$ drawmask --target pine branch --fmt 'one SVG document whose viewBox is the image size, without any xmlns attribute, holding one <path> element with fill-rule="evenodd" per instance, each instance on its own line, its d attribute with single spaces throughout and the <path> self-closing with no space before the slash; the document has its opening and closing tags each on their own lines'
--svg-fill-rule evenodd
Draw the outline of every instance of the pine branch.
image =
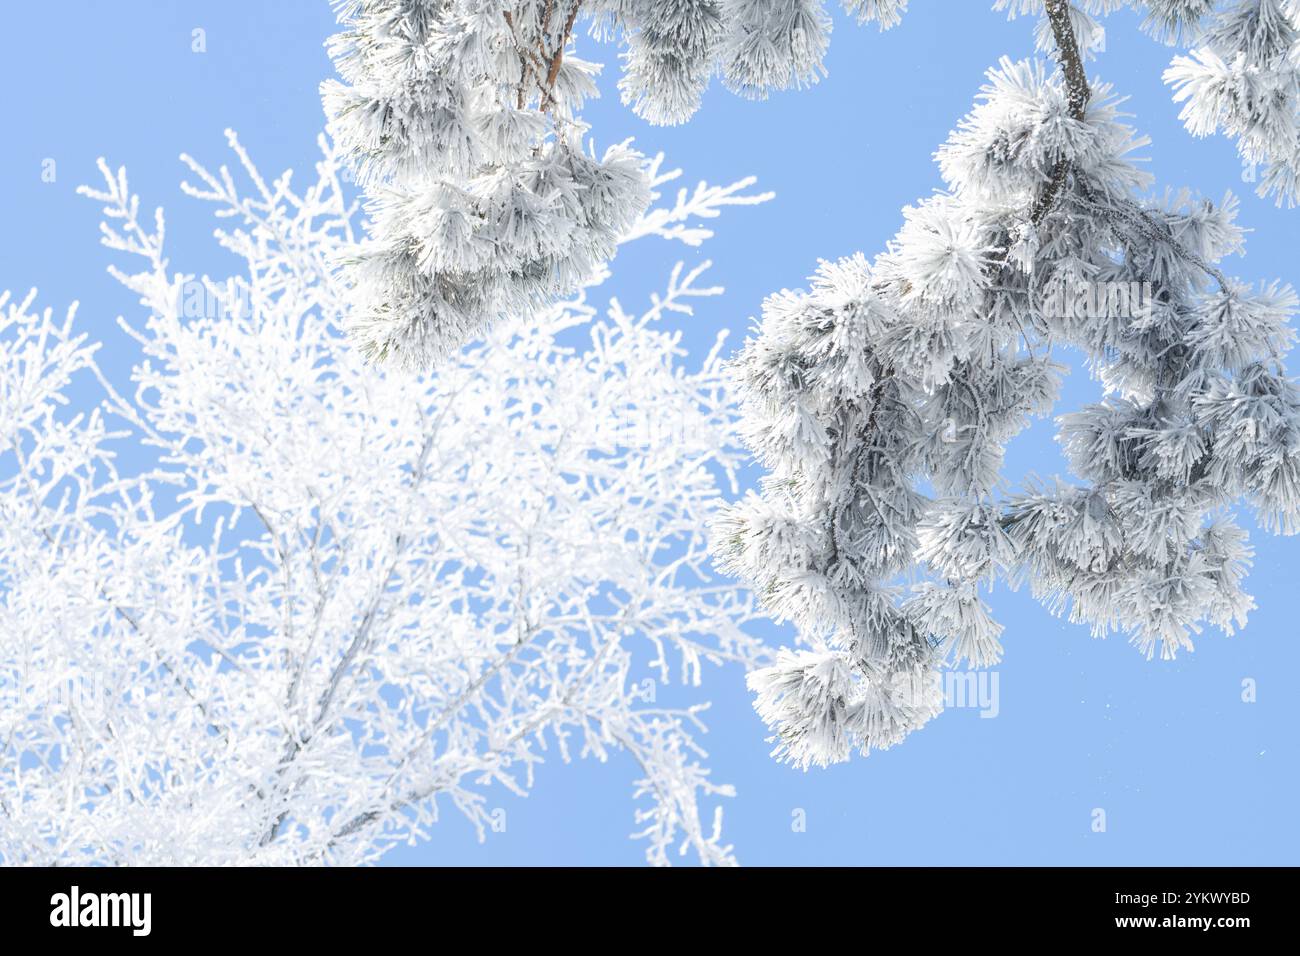
<svg viewBox="0 0 1300 956">
<path fill-rule="evenodd" d="M 1088 184 L 1068 160 L 1062 158 L 1054 165 L 1048 185 L 1036 203 L 1030 218 L 1035 227 L 1041 224 L 1058 202 L 1072 171 L 1075 175 L 1076 184 L 1083 195 L 1082 204 L 1114 221 L 1119 219 L 1148 239 L 1168 246 L 1180 257 L 1196 266 L 1215 279 L 1220 288 L 1228 288 L 1224 274 L 1176 239 L 1167 227 L 1132 200 L 1124 200 L 1117 206 L 1101 202 Z M 1084 122 L 1091 92 L 1083 59 L 1069 16 L 1070 0 L 1045 0 L 1046 14 L 1056 43 L 1058 59 L 1066 85 L 1069 114 L 1075 121 Z M 1002 254 L 1004 260 L 1009 251 Z"/>
</svg>

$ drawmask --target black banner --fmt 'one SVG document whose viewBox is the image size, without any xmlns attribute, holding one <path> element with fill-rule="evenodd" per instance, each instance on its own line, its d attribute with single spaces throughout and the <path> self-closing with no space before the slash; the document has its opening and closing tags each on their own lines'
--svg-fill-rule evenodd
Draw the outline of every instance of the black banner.
<svg viewBox="0 0 1300 956">
<path fill-rule="evenodd" d="M 572 933 L 614 919 L 621 935 L 645 930 L 647 943 L 661 935 L 665 942 L 702 933 L 721 939 L 806 929 L 810 937 L 866 921 L 872 927 L 936 940 L 988 945 L 991 933 L 1012 938 L 1072 940 L 1100 936 L 1181 943 L 1194 936 L 1229 945 L 1254 931 L 1285 930 L 1295 871 L 1287 869 L 1113 868 L 923 868 L 682 870 L 492 869 L 363 869 L 341 870 L 197 869 L 10 869 L 0 870 L 0 913 L 9 939 L 77 937 L 77 943 L 188 943 L 376 941 L 396 932 L 410 933 L 437 947 L 437 936 L 489 930 L 495 946 L 501 932 L 526 944 L 553 946 L 562 921 L 578 920 Z"/>
</svg>

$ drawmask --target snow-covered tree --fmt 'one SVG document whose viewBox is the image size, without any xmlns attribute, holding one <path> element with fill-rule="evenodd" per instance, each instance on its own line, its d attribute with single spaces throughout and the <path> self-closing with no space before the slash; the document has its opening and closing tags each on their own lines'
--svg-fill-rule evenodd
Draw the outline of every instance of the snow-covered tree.
<svg viewBox="0 0 1300 956">
<path fill-rule="evenodd" d="M 905 209 L 902 229 L 881 255 L 821 264 L 809 290 L 773 294 L 735 367 L 747 441 L 769 471 L 760 485 L 719 519 L 716 546 L 725 566 L 753 584 L 772 613 L 795 622 L 808 647 L 750 675 L 759 712 L 776 733 L 777 754 L 804 767 L 895 744 L 942 709 L 938 672 L 946 663 L 984 667 L 1001 659 L 1000 631 L 984 598 L 996 578 L 1027 585 L 1051 610 L 1090 625 L 1095 635 L 1124 631 L 1145 656 L 1174 657 L 1207 622 L 1231 634 L 1254 604 L 1241 585 L 1252 553 L 1229 508 L 1243 498 L 1271 531 L 1300 531 L 1300 395 L 1282 367 L 1297 301 L 1291 288 L 1273 282 L 1254 288 L 1221 272 L 1219 261 L 1243 248 L 1232 195 L 1216 203 L 1176 191 L 1146 200 L 1150 182 L 1131 157 L 1147 141 L 1124 123 L 1110 85 L 1087 79 L 1085 56 L 1100 46 L 1098 15 L 1121 5 L 1100 0 L 1083 11 L 1060 0 L 999 0 L 1013 15 L 1044 12 L 1039 43 L 1052 50 L 1059 67 L 1005 59 L 991 72 L 977 104 L 936 154 L 946 190 Z M 1000 469 L 1007 440 L 1054 406 L 1061 367 L 1052 356 L 1063 345 L 1081 350 L 1106 388 L 1105 400 L 1060 417 L 1060 437 L 1078 483 L 1052 481 L 1010 491 Z M 1150 3 L 1154 24 L 1190 30 L 1203 3 Z"/>
<path fill-rule="evenodd" d="M 1300 399 L 1282 364 L 1297 298 L 1278 282 L 1253 288 L 1221 272 L 1221 260 L 1243 249 L 1232 195 L 1213 202 L 1176 189 L 1157 194 L 1132 157 L 1147 141 L 1124 122 L 1118 93 L 1087 70 L 1104 48 L 1105 17 L 1130 7 L 1154 37 L 1190 48 L 1165 73 L 1193 134 L 1222 131 L 1236 139 L 1245 163 L 1262 165 L 1261 194 L 1296 201 L 1300 2 L 1282 0 L 993 0 L 995 11 L 1035 19 L 1036 59 L 999 61 L 974 108 L 936 155 L 945 190 L 904 210 L 901 230 L 881 255 L 823 263 L 806 291 L 775 293 L 735 366 L 747 441 L 769 472 L 758 489 L 727 510 L 717 525 L 716 554 L 811 646 L 751 675 L 761 713 L 777 733 L 778 753 L 804 766 L 895 743 L 941 709 L 937 672 L 946 662 L 982 666 L 1000 658 L 1000 630 L 983 597 L 995 578 L 1028 585 L 1051 608 L 1102 633 L 1126 631 L 1145 655 L 1173 656 L 1207 622 L 1231 632 L 1253 603 L 1240 587 L 1252 553 L 1229 508 L 1244 499 L 1269 529 L 1290 533 L 1300 528 Z M 353 276 L 369 352 L 406 348 L 413 361 L 444 355 L 504 311 L 519 315 L 569 288 L 595 260 L 605 220 L 633 215 L 640 202 L 630 176 L 599 192 L 602 211 L 594 216 L 548 172 L 589 133 L 579 114 L 598 67 L 571 55 L 575 26 L 623 46 L 622 99 L 651 123 L 681 123 L 695 111 L 712 75 L 746 97 L 813 83 L 822 75 L 831 22 L 822 0 L 354 0 L 340 5 L 347 28 L 332 47 L 345 83 L 325 89 L 333 124 L 369 183 L 376 228 Z M 1080 348 L 1106 389 L 1104 401 L 1062 416 L 1060 435 L 1078 483 L 1036 482 L 1014 491 L 1000 470 L 1006 441 L 1056 405 L 1060 346 Z M 412 289 L 478 287 L 483 274 L 437 258 L 474 248 L 482 236 L 494 252 L 492 281 L 516 290 L 458 311 Z M 906 15 L 907 0 L 845 0 L 850 15 L 888 29 Z M 582 253 L 580 268 L 538 254 L 522 220 Z M 454 234 L 446 229 L 446 189 L 477 198 Z M 605 159 L 630 171 L 631 155 L 618 150 Z"/>
<path fill-rule="evenodd" d="M 231 136 L 251 189 L 191 162 L 190 192 L 237 225 L 217 233 L 222 246 L 243 261 L 240 274 L 218 279 L 171 271 L 164 255 L 163 217 L 145 221 L 121 171 L 87 194 L 105 205 L 104 243 L 140 265 L 113 273 L 145 306 L 142 320 L 122 323 L 142 352 L 127 383 L 99 364 L 87 332 L 24 299 L 0 299 L 0 864 L 348 864 L 373 860 L 455 808 L 482 832 L 498 827 L 504 791 L 528 792 L 539 760 L 618 755 L 637 765 L 635 829 L 654 864 L 678 850 L 708 864 L 734 861 L 718 829 L 725 785 L 711 780 L 698 739 L 704 703 L 669 704 L 654 682 L 697 685 L 708 663 L 760 664 L 764 648 L 744 628 L 754 613 L 746 591 L 710 572 L 705 525 L 742 457 L 717 349 L 688 368 L 676 333 L 658 320 L 718 291 L 679 266 L 644 313 L 611 302 L 601 316 L 582 291 L 421 377 L 374 369 L 347 344 L 345 290 L 333 262 L 353 245 L 354 211 L 340 185 L 340 156 L 325 140 L 316 178 L 296 192 L 288 175 L 266 182 Z M 710 233 L 697 223 L 729 204 L 759 201 L 744 182 L 725 188 L 702 186 L 630 222 L 620 241 L 651 235 L 698 246 Z M 654 197 L 674 177 L 653 163 L 646 180 Z"/>
<path fill-rule="evenodd" d="M 821 77 L 832 22 L 820 0 L 333 0 L 344 29 L 328 45 L 341 77 L 321 87 L 332 132 L 345 147 L 371 199 L 372 235 L 349 263 L 356 312 L 351 328 L 366 355 L 424 368 L 442 359 L 503 316 L 527 316 L 577 287 L 613 253 L 616 238 L 648 201 L 637 154 L 625 142 L 595 155 L 581 114 L 584 102 L 597 95 L 600 64 L 575 55 L 574 34 L 585 25 L 594 40 L 618 42 L 624 69 L 618 85 L 624 103 L 652 124 L 676 124 L 691 118 L 713 76 L 741 95 L 760 99 L 774 89 L 807 86 Z M 1025 0 L 995 0 L 1010 16 L 1037 15 L 1058 6 L 1084 57 L 1101 47 L 1105 30 L 1099 18 L 1127 6 L 1141 10 L 1145 30 L 1166 41 L 1191 46 L 1166 73 L 1193 134 L 1222 131 L 1235 138 L 1245 163 L 1262 169 L 1259 192 L 1291 205 L 1297 201 L 1300 164 L 1300 0 L 1089 0 L 1075 4 Z M 856 20 L 892 28 L 906 13 L 907 0 L 842 0 Z M 1055 48 L 1049 18 L 1042 16 L 1037 36 L 1041 50 Z"/>
<path fill-rule="evenodd" d="M 831 24 L 816 0 L 334 0 L 344 29 L 328 43 L 340 77 L 322 86 L 331 132 L 346 151 L 370 200 L 371 234 L 347 265 L 354 306 L 350 329 L 366 356 L 423 368 L 440 361 L 504 316 L 525 318 L 581 285 L 613 253 L 617 238 L 649 201 L 641 158 L 625 142 L 594 153 L 580 110 L 596 93 L 600 64 L 579 58 L 572 49 L 576 30 L 587 26 L 596 40 L 617 40 L 623 48 L 622 100 L 650 123 L 679 123 L 693 115 L 712 76 L 720 71 L 729 86 L 746 95 L 816 81 Z M 861 18 L 892 23 L 905 3 L 888 0 L 849 0 Z"/>
</svg>

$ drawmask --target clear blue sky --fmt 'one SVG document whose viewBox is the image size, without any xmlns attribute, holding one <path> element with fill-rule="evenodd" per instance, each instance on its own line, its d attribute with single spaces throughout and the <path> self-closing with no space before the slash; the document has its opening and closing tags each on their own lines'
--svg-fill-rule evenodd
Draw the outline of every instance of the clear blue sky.
<svg viewBox="0 0 1300 956">
<path fill-rule="evenodd" d="M 1236 864 L 1300 862 L 1296 801 L 1300 598 L 1293 583 L 1300 542 L 1255 532 L 1258 561 L 1249 583 L 1260 604 L 1245 632 L 1229 640 L 1209 632 L 1178 662 L 1146 662 L 1121 639 L 1103 641 L 1055 619 L 1025 595 L 999 591 L 992 603 L 1005 628 L 999 717 L 981 720 L 976 709 L 952 710 L 896 749 L 826 771 L 802 773 L 773 763 L 737 671 L 707 671 L 712 731 L 705 739 L 716 777 L 740 789 L 726 807 L 726 829 L 743 862 L 753 864 Z M 233 126 L 265 172 L 310 167 L 322 118 L 316 84 L 332 70 L 321 44 L 333 27 L 327 0 L 62 1 L 56 4 L 6 4 L 7 45 L 0 69 L 9 133 L 0 152 L 0 289 L 40 288 L 44 305 L 82 300 L 81 325 L 109 342 L 108 361 L 128 355 L 111 322 L 136 304 L 103 274 L 108 254 L 96 244 L 97 207 L 73 194 L 78 183 L 96 182 L 95 157 L 126 165 L 145 203 L 167 206 L 173 261 L 191 271 L 220 273 L 223 254 L 208 242 L 211 219 L 177 190 L 182 150 L 210 164 L 226 161 L 222 129 Z M 691 125 L 673 129 L 647 128 L 608 95 L 589 115 L 603 143 L 634 134 L 643 150 L 664 150 L 689 178 L 725 182 L 753 172 L 778 198 L 767 206 L 729 212 L 706 250 L 728 292 L 691 319 L 691 339 L 703 343 L 724 327 L 739 341 L 766 292 L 800 284 L 819 258 L 878 251 L 899 226 L 899 209 L 940 184 L 930 154 L 969 106 L 988 65 L 1031 52 L 1031 21 L 1008 23 L 983 0 L 916 0 L 902 27 L 884 34 L 837 15 L 826 79 L 814 89 L 751 104 L 716 87 Z M 391 863 L 639 864 L 641 845 L 630 840 L 632 763 L 616 759 L 608 765 L 549 763 L 529 799 L 501 796 L 509 827 L 480 847 L 467 823 L 449 812 L 428 844 L 394 851 Z M 1160 185 L 1191 186 L 1217 199 L 1227 187 L 1241 193 L 1250 253 L 1227 270 L 1251 280 L 1276 276 L 1296 284 L 1300 211 L 1279 211 L 1251 195 L 1230 143 L 1188 138 L 1159 76 L 1170 52 L 1138 33 L 1132 15 L 1111 17 L 1108 50 L 1091 70 L 1129 95 Z M 1014 443 L 1010 472 L 1061 472 L 1063 464 L 1046 422 Z M 618 267 L 614 291 L 631 300 L 661 281 L 663 251 L 630 255 Z M 1097 387 L 1077 370 L 1065 390 L 1068 404 L 1091 400 Z M 1107 811 L 1107 833 L 1091 832 L 1092 809 Z M 1258 703 L 1240 701 L 1245 678 L 1257 680 Z M 191 30 L 205 29 L 207 52 L 191 53 Z M 45 159 L 57 161 L 55 183 L 40 180 Z M 806 813 L 806 832 L 791 829 L 795 809 Z"/>
</svg>

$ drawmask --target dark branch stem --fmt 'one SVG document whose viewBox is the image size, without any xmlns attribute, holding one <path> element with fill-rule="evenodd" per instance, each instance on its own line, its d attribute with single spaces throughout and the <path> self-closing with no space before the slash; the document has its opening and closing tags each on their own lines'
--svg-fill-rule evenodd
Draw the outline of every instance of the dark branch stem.
<svg viewBox="0 0 1300 956">
<path fill-rule="evenodd" d="M 1069 16 L 1069 0 L 1046 0 L 1046 11 L 1057 47 L 1057 53 L 1067 86 L 1069 111 L 1072 118 L 1081 122 L 1085 119 L 1087 106 L 1091 97 L 1091 92 L 1082 58 Z"/>
<path fill-rule="evenodd" d="M 1091 94 L 1085 69 L 1070 19 L 1068 0 L 1046 0 L 1046 11 L 1056 44 L 1058 59 L 1066 82 L 1069 112 L 1072 119 L 1081 122 L 1085 119 L 1087 107 Z M 1031 222 L 1035 227 L 1040 225 L 1053 208 L 1063 192 L 1070 170 L 1070 162 L 1063 158 L 1055 163 L 1047 186 L 1039 197 L 1031 214 Z"/>
</svg>

